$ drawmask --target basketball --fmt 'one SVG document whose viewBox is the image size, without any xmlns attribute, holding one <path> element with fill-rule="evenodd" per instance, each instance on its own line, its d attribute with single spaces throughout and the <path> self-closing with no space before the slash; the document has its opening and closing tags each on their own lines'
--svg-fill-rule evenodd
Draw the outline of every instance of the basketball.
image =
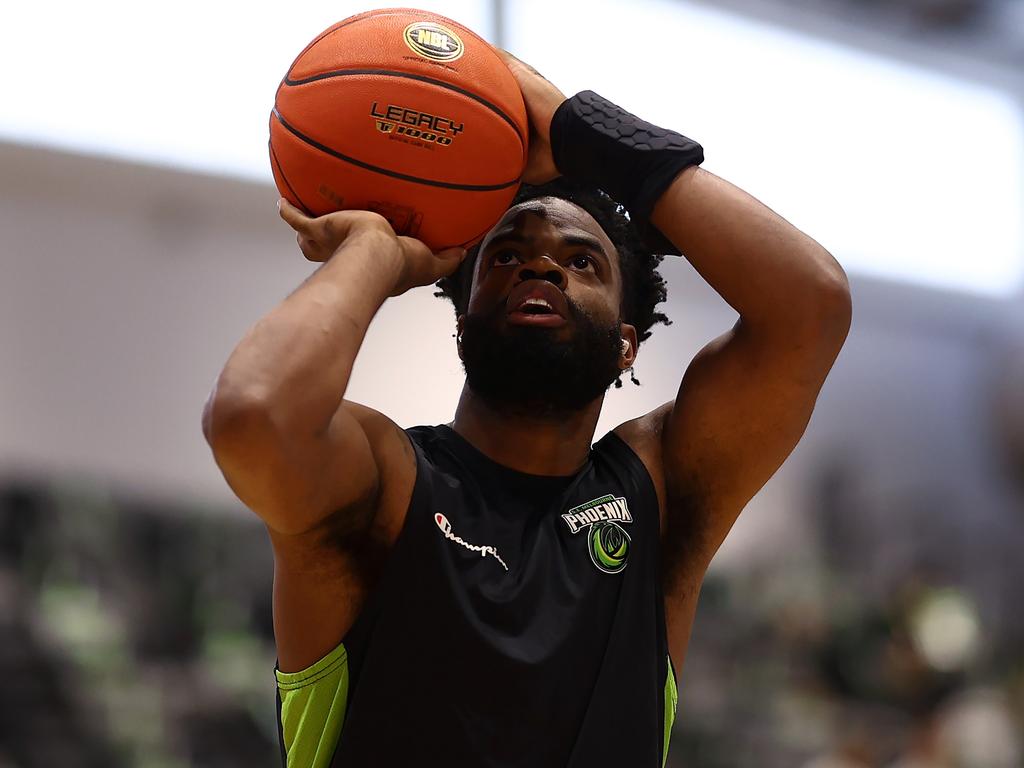
<svg viewBox="0 0 1024 768">
<path fill-rule="evenodd" d="M 343 209 L 367 209 L 385 216 L 398 234 L 419 238 L 435 251 L 452 246 L 469 246 L 479 241 L 506 209 L 517 191 L 526 160 L 528 125 L 524 102 L 516 81 L 493 47 L 466 27 L 437 14 L 409 9 L 383 9 L 352 16 L 323 31 L 295 59 L 279 86 L 270 120 L 270 161 L 280 195 L 312 217 Z"/>
</svg>

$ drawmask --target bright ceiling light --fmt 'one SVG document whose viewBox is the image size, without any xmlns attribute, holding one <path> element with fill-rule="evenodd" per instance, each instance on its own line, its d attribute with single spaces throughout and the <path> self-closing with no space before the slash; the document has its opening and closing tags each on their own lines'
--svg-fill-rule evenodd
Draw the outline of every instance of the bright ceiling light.
<svg viewBox="0 0 1024 768">
<path fill-rule="evenodd" d="M 267 149 L 269 116 L 278 84 L 294 58 L 321 30 L 346 17 L 369 9 L 367 2 L 314 0 L 283 6 L 279 3 L 183 0 L 170 6 L 121 0 L 93 2 L 17 3 L 6 11 L 0 29 L 0 65 L 7 74 L 0 106 L 0 138 L 260 180 L 271 180 Z M 490 29 L 489 5 L 477 0 L 441 0 L 430 7 L 486 35 Z"/>
</svg>

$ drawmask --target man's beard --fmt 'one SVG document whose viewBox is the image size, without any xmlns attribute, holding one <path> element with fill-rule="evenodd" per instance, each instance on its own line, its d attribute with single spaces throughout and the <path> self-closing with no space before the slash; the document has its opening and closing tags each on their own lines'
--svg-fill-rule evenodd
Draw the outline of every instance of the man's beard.
<svg viewBox="0 0 1024 768">
<path fill-rule="evenodd" d="M 557 340 L 556 335 L 562 329 L 500 324 L 507 308 L 501 303 L 490 313 L 465 316 L 462 338 L 463 365 L 470 389 L 495 410 L 522 416 L 555 417 L 580 410 L 604 393 L 620 374 L 619 363 L 622 340 L 619 323 L 606 327 L 597 323 L 570 299 L 568 321 L 572 334 L 567 340 Z"/>
</svg>

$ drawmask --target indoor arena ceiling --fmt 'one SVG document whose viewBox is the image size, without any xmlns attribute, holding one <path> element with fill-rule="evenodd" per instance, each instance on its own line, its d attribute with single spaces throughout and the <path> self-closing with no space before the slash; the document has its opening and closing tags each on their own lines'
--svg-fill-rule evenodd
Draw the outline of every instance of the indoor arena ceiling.
<svg viewBox="0 0 1024 768">
<path fill-rule="evenodd" d="M 951 66 L 960 66 L 965 58 L 1004 69 L 1011 74 L 1024 72 L 1024 3 L 1019 0 L 714 0 L 706 4 L 854 44 L 902 50 L 904 55 L 914 58 L 914 47 L 920 47 L 933 64 L 942 65 L 935 57 L 949 57 Z"/>
</svg>

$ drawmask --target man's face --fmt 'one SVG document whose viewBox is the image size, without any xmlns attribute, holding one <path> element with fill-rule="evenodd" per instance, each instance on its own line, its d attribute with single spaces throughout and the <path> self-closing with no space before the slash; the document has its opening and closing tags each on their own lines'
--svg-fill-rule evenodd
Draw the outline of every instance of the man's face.
<svg viewBox="0 0 1024 768">
<path fill-rule="evenodd" d="M 622 285 L 618 254 L 612 242 L 590 214 L 572 203 L 556 198 L 539 198 L 511 208 L 482 242 L 477 258 L 467 314 L 459 319 L 462 332 L 462 356 L 470 389 L 496 409 L 527 415 L 548 416 L 579 410 L 603 394 L 621 371 L 623 333 L 635 350 L 635 332 L 620 321 Z"/>
</svg>

